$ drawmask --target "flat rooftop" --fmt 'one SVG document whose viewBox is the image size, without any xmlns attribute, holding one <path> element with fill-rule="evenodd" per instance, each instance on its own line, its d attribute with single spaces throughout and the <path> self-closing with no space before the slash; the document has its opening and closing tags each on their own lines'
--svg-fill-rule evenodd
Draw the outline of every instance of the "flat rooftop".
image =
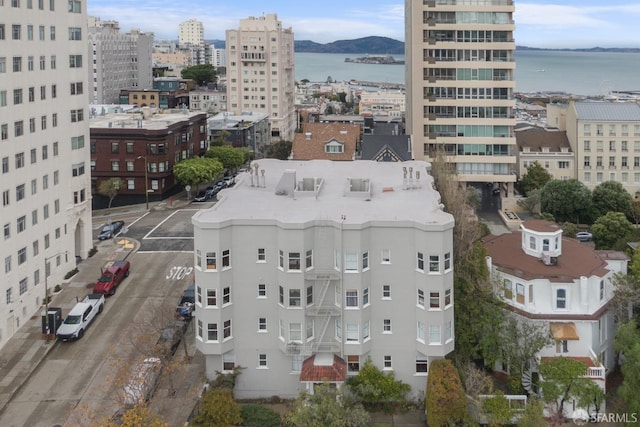
<svg viewBox="0 0 640 427">
<path fill-rule="evenodd" d="M 237 176 L 235 186 L 221 191 L 218 195 L 219 201 L 212 207 L 194 214 L 193 222 L 201 227 L 229 220 L 276 220 L 286 223 L 302 223 L 315 220 L 341 221 L 343 214 L 345 224 L 359 224 L 370 221 L 420 223 L 425 228 L 447 229 L 453 226 L 453 217 L 440 208 L 440 195 L 432 188 L 433 178 L 427 172 L 428 163 L 421 161 L 393 162 L 312 160 L 308 161 L 284 161 L 272 159 L 261 159 L 253 162 L 252 166 L 258 165 L 258 176 L 252 167 L 252 173 L 242 173 Z M 412 168 L 411 179 L 408 171 Z M 407 172 L 405 180 L 404 167 Z"/>
<path fill-rule="evenodd" d="M 143 112 L 123 113 L 112 113 L 91 118 L 89 123 L 91 129 L 110 128 L 158 130 L 165 129 L 174 124 L 188 120 L 198 115 L 205 114 L 200 111 L 191 112 L 187 110 L 180 110 L 175 112 L 168 112 L 153 114 L 147 118 L 143 118 Z"/>
</svg>

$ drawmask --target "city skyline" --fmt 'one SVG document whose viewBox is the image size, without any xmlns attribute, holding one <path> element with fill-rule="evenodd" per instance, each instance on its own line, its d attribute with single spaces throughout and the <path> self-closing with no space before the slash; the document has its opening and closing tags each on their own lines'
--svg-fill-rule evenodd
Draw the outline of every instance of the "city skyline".
<svg viewBox="0 0 640 427">
<path fill-rule="evenodd" d="M 179 23 L 194 18 L 204 23 L 205 40 L 225 39 L 225 30 L 237 28 L 240 19 L 275 12 L 285 28 L 291 27 L 297 40 L 310 40 L 321 43 L 372 36 L 383 36 L 404 41 L 404 2 L 383 0 L 340 2 L 329 0 L 316 4 L 293 3 L 283 7 L 270 8 L 254 0 L 244 0 L 241 5 L 231 3 L 218 5 L 208 14 L 206 10 L 208 4 L 201 0 L 192 3 L 193 7 L 185 8 L 178 3 L 141 0 L 134 3 L 123 0 L 94 0 L 88 4 L 88 15 L 119 22 L 122 30 L 127 31 L 133 28 L 153 32 L 156 39 L 177 39 Z M 612 0 L 606 4 L 593 0 L 566 0 L 561 3 L 557 0 L 541 0 L 536 2 L 517 2 L 515 17 L 516 26 L 515 37 L 518 45 L 545 48 L 640 47 L 640 28 L 635 24 L 640 16 L 640 5 L 627 0 Z"/>
</svg>

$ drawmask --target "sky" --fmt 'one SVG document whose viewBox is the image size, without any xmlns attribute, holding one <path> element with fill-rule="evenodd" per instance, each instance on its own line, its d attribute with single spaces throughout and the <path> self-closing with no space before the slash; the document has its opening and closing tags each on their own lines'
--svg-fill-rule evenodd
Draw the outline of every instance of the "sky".
<svg viewBox="0 0 640 427">
<path fill-rule="evenodd" d="M 224 40 L 226 29 L 238 28 L 240 19 L 276 13 L 284 28 L 292 28 L 296 40 L 310 40 L 320 43 L 371 36 L 383 36 L 404 41 L 404 1 L 392 0 L 326 0 L 311 2 L 288 0 L 269 2 L 269 7 L 264 0 L 215 1 L 193 0 L 184 3 L 173 0 L 88 0 L 88 14 L 102 19 L 119 21 L 121 31 L 128 31 L 134 28 L 155 33 L 155 38 L 177 40 L 179 23 L 194 18 L 203 22 L 206 40 Z M 515 38 L 518 45 L 545 48 L 632 47 L 640 48 L 640 4 L 637 0 L 539 0 L 535 2 L 524 0 L 516 0 L 515 22 L 516 26 Z"/>
</svg>

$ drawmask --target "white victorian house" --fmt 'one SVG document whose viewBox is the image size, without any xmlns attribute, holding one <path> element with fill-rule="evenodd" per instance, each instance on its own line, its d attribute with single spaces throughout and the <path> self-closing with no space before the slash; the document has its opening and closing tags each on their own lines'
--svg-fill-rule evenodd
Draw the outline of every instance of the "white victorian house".
<svg viewBox="0 0 640 427">
<path fill-rule="evenodd" d="M 627 271 L 628 257 L 622 252 L 594 250 L 588 243 L 581 243 L 571 238 L 563 238 L 561 229 L 557 224 L 542 220 L 529 220 L 520 225 L 520 231 L 486 238 L 484 242 L 488 252 L 487 262 L 492 276 L 497 278 L 504 286 L 499 290 L 511 311 L 525 319 L 546 323 L 556 343 L 541 350 L 537 357 L 538 361 L 548 357 L 564 356 L 583 361 L 588 367 L 584 374 L 606 390 L 606 376 L 614 366 L 614 326 L 613 315 L 608 308 L 613 292 L 612 278 L 615 273 Z M 576 401 L 566 403 L 565 409 L 569 417 L 576 408 Z M 523 386 L 531 391 L 530 373 L 523 378 Z"/>
</svg>

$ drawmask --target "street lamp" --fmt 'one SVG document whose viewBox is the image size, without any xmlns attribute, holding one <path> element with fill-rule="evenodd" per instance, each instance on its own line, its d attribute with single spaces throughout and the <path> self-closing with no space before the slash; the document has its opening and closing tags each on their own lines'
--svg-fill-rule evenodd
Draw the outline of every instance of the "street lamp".
<svg viewBox="0 0 640 427">
<path fill-rule="evenodd" d="M 48 276 L 50 272 L 48 265 L 48 261 L 63 254 L 67 255 L 68 251 L 60 252 L 45 258 L 45 278 L 44 282 L 45 288 L 45 323 L 46 343 L 48 343 L 50 339 L 49 311 L 48 309 L 49 307 L 48 282 Z"/>
<path fill-rule="evenodd" d="M 149 210 L 149 200 L 148 179 L 148 168 L 147 157 L 145 156 L 138 156 L 137 159 L 144 159 L 145 182 L 145 191 L 146 209 Z"/>
</svg>

